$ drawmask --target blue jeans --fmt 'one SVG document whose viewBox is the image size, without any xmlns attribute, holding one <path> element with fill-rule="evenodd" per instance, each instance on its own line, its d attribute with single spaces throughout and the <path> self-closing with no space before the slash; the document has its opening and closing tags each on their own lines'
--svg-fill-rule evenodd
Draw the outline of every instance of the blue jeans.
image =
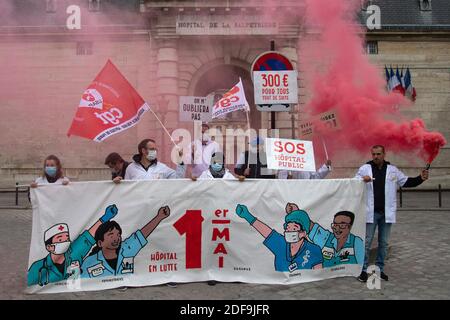
<svg viewBox="0 0 450 320">
<path fill-rule="evenodd" d="M 378 246 L 376 260 L 376 266 L 380 267 L 380 272 L 384 272 L 384 261 L 387 254 L 388 245 L 391 229 L 392 223 L 385 223 L 385 215 L 374 211 L 374 223 L 366 223 L 365 253 L 365 257 L 364 262 L 363 271 L 366 272 L 368 267 L 368 263 L 370 250 L 371 246 L 374 236 L 377 225 L 378 227 Z"/>
</svg>

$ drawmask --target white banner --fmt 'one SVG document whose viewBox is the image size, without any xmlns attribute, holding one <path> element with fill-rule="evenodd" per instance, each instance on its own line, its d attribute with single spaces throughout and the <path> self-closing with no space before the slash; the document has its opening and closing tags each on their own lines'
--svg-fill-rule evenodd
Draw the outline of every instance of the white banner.
<svg viewBox="0 0 450 320">
<path fill-rule="evenodd" d="M 214 104 L 212 114 L 212 118 L 216 118 L 224 115 L 231 112 L 239 110 L 249 110 L 249 106 L 245 96 L 241 78 L 239 81 L 233 88 L 226 92 L 222 98 Z"/>
<path fill-rule="evenodd" d="M 225 282 L 238 282 L 277 284 L 291 284 L 343 276 L 358 276 L 361 270 L 364 257 L 365 215 L 365 190 L 363 181 L 353 179 L 333 180 L 247 180 L 243 182 L 226 180 L 193 181 L 183 180 L 124 181 L 118 186 L 109 181 L 97 182 L 75 182 L 68 185 L 45 185 L 31 190 L 33 209 L 33 222 L 29 261 L 27 293 L 49 293 L 106 289 L 124 286 L 144 286 L 175 282 L 188 282 L 214 280 Z"/>
<path fill-rule="evenodd" d="M 316 171 L 313 146 L 312 141 L 300 140 L 267 138 L 265 147 L 267 156 L 267 165 L 269 169 L 297 171 Z"/>
<path fill-rule="evenodd" d="M 179 102 L 179 122 L 190 122 L 197 121 L 208 122 L 212 121 L 211 110 L 213 99 L 212 95 L 209 97 L 181 96 L 180 95 Z"/>
<path fill-rule="evenodd" d="M 254 90 L 255 104 L 261 105 L 272 104 L 298 104 L 298 98 L 297 71 L 253 71 Z"/>
</svg>

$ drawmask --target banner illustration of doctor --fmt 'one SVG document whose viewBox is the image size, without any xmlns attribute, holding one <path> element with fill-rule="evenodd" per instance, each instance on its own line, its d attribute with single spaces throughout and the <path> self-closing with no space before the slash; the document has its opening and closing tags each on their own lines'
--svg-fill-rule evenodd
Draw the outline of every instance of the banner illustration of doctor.
<svg viewBox="0 0 450 320">
<path fill-rule="evenodd" d="M 95 242 L 94 236 L 100 226 L 114 218 L 118 211 L 116 205 L 109 205 L 106 209 L 102 217 L 92 226 L 87 230 L 82 233 L 72 242 L 70 238 L 69 228 L 67 224 L 63 223 L 56 224 L 45 231 L 44 236 L 45 249 L 49 252 L 47 256 L 40 260 L 34 262 L 29 268 L 27 279 L 28 286 L 39 284 L 41 286 L 67 279 L 71 276 L 80 274 L 80 269 L 83 259 L 91 249 Z"/>
<path fill-rule="evenodd" d="M 339 211 L 334 216 L 333 222 L 331 226 L 332 231 L 327 230 L 318 224 L 311 221 L 310 226 L 307 230 L 309 239 L 321 248 L 324 260 L 323 265 L 325 267 L 331 267 L 342 264 L 362 264 L 364 261 L 364 242 L 360 237 L 356 236 L 350 232 L 355 218 L 354 213 L 349 211 Z M 286 207 L 286 214 L 299 210 L 299 207 L 294 203 L 288 203 Z"/>
<path fill-rule="evenodd" d="M 122 230 L 119 224 L 115 221 L 109 221 L 100 226 L 95 233 L 95 246 L 90 254 L 84 261 L 82 265 L 82 278 L 91 278 L 109 276 L 132 274 L 134 271 L 134 259 L 142 248 L 146 246 L 148 242 L 147 237 L 154 231 L 161 221 L 170 216 L 170 209 L 167 205 L 159 209 L 157 215 L 141 229 L 136 231 L 126 239 L 122 241 Z"/>
<path fill-rule="evenodd" d="M 284 236 L 265 224 L 250 213 L 248 209 L 245 205 L 238 204 L 235 211 L 238 216 L 244 219 L 260 233 L 265 239 L 263 243 L 275 256 L 275 270 L 281 272 L 292 272 L 299 269 L 322 269 L 323 260 L 322 255 L 321 248 L 307 239 L 307 233 L 310 227 L 310 220 L 308 214 L 302 210 L 293 210 L 285 216 L 284 231 Z"/>
</svg>

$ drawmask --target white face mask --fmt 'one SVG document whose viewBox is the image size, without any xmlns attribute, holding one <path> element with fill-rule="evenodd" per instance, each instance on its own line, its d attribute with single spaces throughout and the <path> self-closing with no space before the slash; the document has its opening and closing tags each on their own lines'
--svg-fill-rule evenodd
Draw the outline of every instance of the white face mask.
<svg viewBox="0 0 450 320">
<path fill-rule="evenodd" d="M 64 241 L 66 242 L 53 243 L 52 245 L 55 247 L 54 254 L 61 254 L 65 253 L 68 249 L 71 243 L 70 241 Z"/>
<path fill-rule="evenodd" d="M 209 135 L 205 133 L 202 135 L 202 142 L 206 142 L 207 143 L 211 141 L 211 139 Z"/>
<path fill-rule="evenodd" d="M 290 243 L 294 243 L 299 241 L 300 240 L 299 236 L 299 232 L 297 231 L 285 231 L 285 234 L 284 232 L 286 242 Z"/>
<path fill-rule="evenodd" d="M 157 157 L 157 151 L 155 150 L 149 150 L 147 155 L 147 159 L 150 161 L 152 161 L 156 159 Z"/>
</svg>

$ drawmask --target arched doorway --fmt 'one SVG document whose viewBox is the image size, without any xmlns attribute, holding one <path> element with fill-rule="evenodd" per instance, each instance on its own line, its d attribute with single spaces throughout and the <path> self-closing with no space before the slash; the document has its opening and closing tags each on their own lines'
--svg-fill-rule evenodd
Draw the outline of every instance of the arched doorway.
<svg viewBox="0 0 450 320">
<path fill-rule="evenodd" d="M 227 65 L 223 64 L 211 68 L 201 75 L 195 86 L 194 91 L 194 96 L 206 96 L 211 94 L 215 95 L 215 101 L 220 98 L 223 94 L 234 86 L 238 82 L 240 77 L 242 80 L 244 89 L 247 100 L 250 106 L 250 123 L 252 128 L 257 130 L 261 128 L 261 115 L 254 105 L 254 97 L 253 84 L 250 76 L 250 72 L 238 66 L 232 65 Z M 237 111 L 231 113 L 220 119 L 213 120 L 212 124 L 215 126 L 221 125 L 236 126 L 246 128 L 246 114 L 242 111 Z"/>
<path fill-rule="evenodd" d="M 213 95 L 214 99 L 214 103 L 218 100 L 241 79 L 242 81 L 247 101 L 250 107 L 249 119 L 251 128 L 257 131 L 262 128 L 261 113 L 256 108 L 254 101 L 254 96 L 253 83 L 250 76 L 250 72 L 242 67 L 237 65 L 219 64 L 207 69 L 197 80 L 193 89 L 193 95 L 198 96 L 206 96 Z M 217 129 L 222 133 L 222 140 L 217 142 L 222 145 L 226 154 L 228 168 L 231 170 L 240 153 L 245 150 L 245 140 L 246 136 L 242 132 L 247 130 L 248 128 L 246 115 L 244 111 L 236 111 L 212 120 L 210 124 L 210 128 Z M 236 134 L 235 139 L 230 140 L 230 137 L 225 137 L 227 128 L 235 131 L 241 128 L 242 134 Z"/>
</svg>

